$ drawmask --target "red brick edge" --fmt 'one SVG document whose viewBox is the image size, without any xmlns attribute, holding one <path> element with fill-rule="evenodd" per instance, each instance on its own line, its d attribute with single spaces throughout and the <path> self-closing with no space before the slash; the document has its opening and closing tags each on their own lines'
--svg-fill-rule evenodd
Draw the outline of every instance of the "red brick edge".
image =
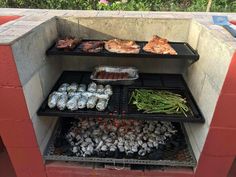
<svg viewBox="0 0 236 177">
<path fill-rule="evenodd" d="M 17 176 L 18 177 L 46 177 L 46 173 L 44 163 L 37 144 L 36 137 L 34 131 L 32 122 L 29 115 L 23 91 L 19 78 L 11 47 L 9 46 L 0 46 L 0 96 L 1 100 L 0 105 L 0 135 L 5 146 L 7 150 L 11 161 Z"/>
<path fill-rule="evenodd" d="M 212 122 L 210 126 L 209 132 L 200 158 L 198 167 L 197 168 L 195 177 L 227 177 L 229 171 L 236 156 L 236 139 L 235 141 L 236 133 L 236 51 L 231 61 L 227 75 L 217 103 Z"/>
<path fill-rule="evenodd" d="M 1 25 L 10 21 L 16 20 L 17 19 L 21 17 L 22 16 L 0 16 L 0 25 Z"/>
</svg>

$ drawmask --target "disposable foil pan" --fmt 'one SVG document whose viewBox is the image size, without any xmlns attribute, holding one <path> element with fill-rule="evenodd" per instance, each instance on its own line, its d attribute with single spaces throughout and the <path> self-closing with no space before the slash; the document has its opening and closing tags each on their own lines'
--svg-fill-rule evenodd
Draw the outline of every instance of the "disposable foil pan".
<svg viewBox="0 0 236 177">
<path fill-rule="evenodd" d="M 138 71 L 136 68 L 132 67 L 125 67 L 107 66 L 100 66 L 96 67 L 90 78 L 94 81 L 100 83 L 104 84 L 119 85 L 131 85 L 139 78 Z M 98 72 L 102 72 L 101 71 L 109 72 L 120 73 L 128 73 L 128 78 L 124 79 L 98 79 L 97 76 Z"/>
</svg>

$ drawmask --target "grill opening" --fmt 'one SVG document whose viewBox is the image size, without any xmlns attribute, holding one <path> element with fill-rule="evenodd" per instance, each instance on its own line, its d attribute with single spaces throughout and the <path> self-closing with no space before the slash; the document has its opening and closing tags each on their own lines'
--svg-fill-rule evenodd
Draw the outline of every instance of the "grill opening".
<svg viewBox="0 0 236 177">
<path fill-rule="evenodd" d="M 80 162 L 93 163 L 110 164 L 114 166 L 130 167 L 134 168 L 134 165 L 141 165 L 150 166 L 147 168 L 152 168 L 152 166 L 159 166 L 166 167 L 164 166 L 177 167 L 194 167 L 196 164 L 196 160 L 194 156 L 186 133 L 184 127 L 181 123 L 153 121 L 133 120 L 103 119 L 95 118 L 60 118 L 55 128 L 50 140 L 44 153 L 44 159 L 48 161 L 57 161 Z M 136 145 L 131 145 L 131 143 L 135 144 L 138 140 L 139 136 L 143 143 L 137 146 L 137 150 L 131 149 Z M 122 145 L 119 145 L 121 137 L 124 140 Z M 151 138 L 153 138 L 152 147 L 149 143 Z M 100 134 L 94 135 L 94 131 L 100 132 Z M 124 147 L 124 151 L 120 150 L 120 146 Z M 147 132 L 143 132 L 148 125 L 148 128 Z M 139 152 L 144 149 L 145 154 Z M 160 132 L 156 131 L 159 126 Z M 101 138 L 96 141 L 97 136 Z M 97 147 L 103 142 L 100 148 Z M 121 133 L 121 129 L 126 132 Z M 111 150 L 112 146 L 116 150 Z M 154 142 L 158 143 L 156 147 Z M 133 139 L 130 138 L 134 135 Z M 147 135 L 146 139 L 143 138 Z M 135 129 L 141 129 L 136 131 Z"/>
</svg>

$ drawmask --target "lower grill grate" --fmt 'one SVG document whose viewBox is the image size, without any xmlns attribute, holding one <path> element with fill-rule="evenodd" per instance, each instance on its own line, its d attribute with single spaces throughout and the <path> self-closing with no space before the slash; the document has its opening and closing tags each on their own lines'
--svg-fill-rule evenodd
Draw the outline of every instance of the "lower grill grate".
<svg viewBox="0 0 236 177">
<path fill-rule="evenodd" d="M 72 125 L 82 120 L 81 119 L 69 118 L 61 118 L 58 122 L 56 126 L 46 149 L 44 153 L 44 159 L 50 161 L 50 160 L 57 161 L 68 161 L 81 162 L 100 163 L 118 165 L 122 164 L 123 165 L 152 165 L 161 166 L 184 167 L 196 167 L 196 160 L 194 156 L 184 128 L 182 124 L 178 123 L 172 123 L 173 127 L 178 131 L 172 137 L 168 139 L 152 153 L 155 156 L 148 154 L 142 157 L 136 154 L 129 156 L 122 154 L 116 153 L 115 155 L 107 154 L 92 154 L 86 157 L 77 156 L 71 152 L 72 146 L 68 142 L 66 136 Z M 94 119 L 95 121 L 100 119 Z"/>
</svg>

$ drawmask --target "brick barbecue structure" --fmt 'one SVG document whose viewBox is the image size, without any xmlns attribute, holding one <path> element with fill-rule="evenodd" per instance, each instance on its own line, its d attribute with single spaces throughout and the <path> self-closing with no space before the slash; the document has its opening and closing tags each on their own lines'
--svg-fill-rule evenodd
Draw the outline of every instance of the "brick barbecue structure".
<svg viewBox="0 0 236 177">
<path fill-rule="evenodd" d="M 18 177 L 120 177 L 153 177 L 227 177 L 236 156 L 236 118 L 236 39 L 221 27 L 213 25 L 211 21 L 212 13 L 143 12 L 91 11 L 8 9 L 0 9 L 0 96 L 1 100 L 0 113 L 0 136 L 6 148 L 15 171 Z M 105 59 L 97 60 L 87 63 L 88 58 L 78 60 L 74 56 L 69 60 L 63 57 L 60 61 L 56 57 L 49 60 L 45 54 L 46 50 L 50 47 L 61 33 L 74 36 L 78 33 L 84 37 L 96 38 L 99 34 L 103 38 L 114 35 L 118 38 L 129 38 L 135 40 L 147 40 L 156 32 L 170 40 L 187 42 L 200 54 L 200 60 L 187 67 L 183 65 L 174 65 L 167 69 L 162 69 L 164 65 L 159 66 L 153 59 L 150 63 L 138 60 L 133 63 L 137 68 L 144 65 L 143 72 L 169 72 L 182 73 L 206 120 L 205 124 L 196 124 L 184 123 L 197 161 L 196 169 L 182 168 L 166 168 L 162 170 L 131 170 L 127 169 L 119 170 L 104 168 L 94 168 L 71 162 L 45 162 L 42 155 L 56 123 L 56 119 L 39 118 L 36 113 L 41 103 L 47 96 L 51 88 L 63 70 L 90 70 L 94 66 L 111 62 Z M 113 61 L 118 66 L 119 62 L 131 64 L 133 61 Z M 225 14 L 231 19 L 236 19 L 236 14 Z M 123 27 L 117 30 L 117 26 Z"/>
</svg>

